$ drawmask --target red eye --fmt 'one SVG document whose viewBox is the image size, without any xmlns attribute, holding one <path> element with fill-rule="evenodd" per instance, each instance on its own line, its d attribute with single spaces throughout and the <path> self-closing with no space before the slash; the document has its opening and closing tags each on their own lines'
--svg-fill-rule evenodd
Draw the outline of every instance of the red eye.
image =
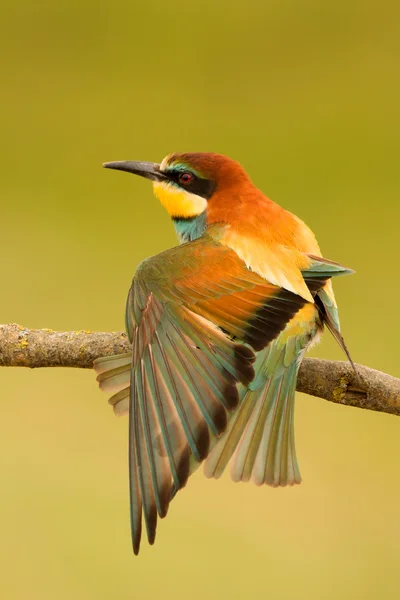
<svg viewBox="0 0 400 600">
<path fill-rule="evenodd" d="M 183 173 L 179 175 L 179 183 L 186 185 L 190 184 L 193 180 L 193 176 L 191 173 L 187 172 L 183 172 Z"/>
</svg>

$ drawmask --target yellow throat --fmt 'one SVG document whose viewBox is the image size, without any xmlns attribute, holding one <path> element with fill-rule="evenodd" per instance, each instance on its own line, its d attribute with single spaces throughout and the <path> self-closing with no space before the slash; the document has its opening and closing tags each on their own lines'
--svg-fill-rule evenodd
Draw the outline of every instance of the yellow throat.
<svg viewBox="0 0 400 600">
<path fill-rule="evenodd" d="M 168 182 L 154 182 L 153 187 L 154 193 L 161 203 L 166 209 L 170 216 L 174 218 L 187 218 L 199 216 L 201 214 L 206 210 L 207 204 L 207 200 L 200 196 L 188 192 Z"/>
</svg>

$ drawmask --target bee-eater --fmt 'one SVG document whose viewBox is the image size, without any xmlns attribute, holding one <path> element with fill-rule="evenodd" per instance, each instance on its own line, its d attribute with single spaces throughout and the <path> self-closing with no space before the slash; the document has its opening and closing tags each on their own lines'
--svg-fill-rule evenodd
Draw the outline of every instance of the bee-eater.
<svg viewBox="0 0 400 600">
<path fill-rule="evenodd" d="M 301 480 L 295 451 L 294 428 L 294 402 L 297 373 L 304 354 L 326 325 L 347 352 L 341 335 L 337 309 L 330 278 L 352 272 L 339 264 L 322 258 L 315 236 L 303 221 L 274 203 L 255 187 L 239 163 L 222 155 L 211 153 L 176 153 L 165 157 L 161 164 L 128 161 L 105 163 L 105 167 L 129 172 L 152 180 L 155 194 L 172 218 L 180 244 L 140 263 L 133 280 L 126 303 L 126 329 L 132 345 L 132 353 L 99 359 L 94 363 L 100 388 L 114 394 L 110 400 L 117 415 L 129 413 L 129 462 L 132 540 L 134 553 L 139 551 L 143 510 L 149 544 L 154 543 L 158 515 L 165 517 L 171 499 L 201 462 L 205 460 L 205 475 L 219 478 L 229 461 L 233 480 L 280 486 L 298 484 Z"/>
</svg>

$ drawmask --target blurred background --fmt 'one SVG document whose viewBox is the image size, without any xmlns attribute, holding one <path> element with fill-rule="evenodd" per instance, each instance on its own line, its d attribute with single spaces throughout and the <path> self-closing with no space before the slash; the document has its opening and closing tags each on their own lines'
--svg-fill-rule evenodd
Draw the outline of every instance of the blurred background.
<svg viewBox="0 0 400 600">
<path fill-rule="evenodd" d="M 0 129 L 1 272 L 0 321 L 59 330 L 122 330 L 126 294 L 137 264 L 143 259 L 176 243 L 173 227 L 146 181 L 101 169 L 102 161 L 129 159 L 158 161 L 171 151 L 219 151 L 238 159 L 268 196 L 303 218 L 317 235 L 325 256 L 356 269 L 356 275 L 335 282 L 344 334 L 355 361 L 399 376 L 397 299 L 400 292 L 398 265 L 400 91 L 399 87 L 400 11 L 393 3 L 345 0 L 270 0 L 136 1 L 119 0 L 109 3 L 71 0 L 2 2 Z M 0 597 L 8 600 L 174 598 L 360 599 L 399 598 L 398 560 L 400 548 L 400 420 L 395 417 L 332 404 L 298 394 L 296 410 L 297 447 L 304 483 L 296 489 L 272 489 L 231 483 L 229 477 L 209 482 L 199 471 L 172 503 L 167 520 L 160 522 L 155 547 L 144 545 L 138 559 L 131 554 L 128 511 L 127 420 L 115 418 L 91 371 L 52 369 L 34 371 L 2 368 L 0 374 Z M 342 360 L 343 356 L 328 334 L 313 355 Z"/>
</svg>

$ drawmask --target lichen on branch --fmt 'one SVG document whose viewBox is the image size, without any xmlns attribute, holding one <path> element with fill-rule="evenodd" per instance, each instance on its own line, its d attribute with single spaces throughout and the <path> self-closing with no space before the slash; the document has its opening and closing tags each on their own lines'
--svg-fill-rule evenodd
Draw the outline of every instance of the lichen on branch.
<svg viewBox="0 0 400 600">
<path fill-rule="evenodd" d="M 58 367 L 92 368 L 94 359 L 130 351 L 131 346 L 124 332 L 115 333 L 83 331 L 59 332 L 48 329 L 28 329 L 16 324 L 0 325 L 0 366 L 37 368 Z M 313 358 L 305 358 L 301 366 L 297 383 L 297 390 L 301 392 L 344 405 L 400 415 L 400 379 L 362 365 L 357 365 L 358 378 L 347 362 L 325 360 Z"/>
</svg>

